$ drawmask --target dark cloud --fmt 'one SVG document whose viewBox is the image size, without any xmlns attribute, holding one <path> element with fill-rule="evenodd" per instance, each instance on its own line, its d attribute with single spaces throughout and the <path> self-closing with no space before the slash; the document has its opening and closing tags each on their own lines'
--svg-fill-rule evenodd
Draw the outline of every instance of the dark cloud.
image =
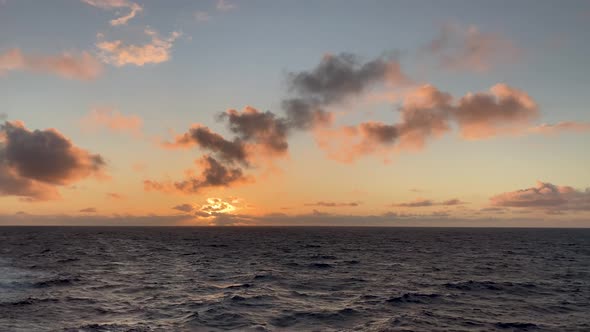
<svg viewBox="0 0 590 332">
<path fill-rule="evenodd" d="M 193 127 L 186 133 L 177 137 L 176 138 L 174 143 L 166 143 L 166 145 L 172 147 L 197 145 L 201 148 L 216 154 L 221 159 L 231 162 L 235 161 L 247 164 L 247 154 L 245 145 L 241 140 L 237 138 L 232 141 L 227 140 L 221 135 L 211 131 L 208 127 L 198 125 Z"/>
<path fill-rule="evenodd" d="M 70 184 L 93 175 L 98 176 L 104 176 L 104 171 L 106 164 L 103 158 L 97 154 L 92 154 L 72 144 L 70 140 L 54 129 L 29 131 L 21 122 L 6 122 L 0 126 L 0 194 L 19 196 L 27 200 L 41 200 L 54 199 L 59 197 L 57 186 Z"/>
<path fill-rule="evenodd" d="M 456 199 L 452 199 L 441 202 L 440 205 L 449 206 L 462 205 L 467 203 L 460 200 L 455 198 Z"/>
<path fill-rule="evenodd" d="M 290 128 L 293 128 L 299 130 L 308 130 L 318 125 L 329 125 L 332 119 L 332 114 L 322 109 L 320 103 L 313 99 L 307 100 L 300 98 L 290 98 L 282 101 L 281 105 L 286 115 L 287 122 Z"/>
<path fill-rule="evenodd" d="M 184 212 L 190 212 L 194 210 L 194 207 L 190 204 L 188 204 L 184 203 L 186 204 L 181 204 L 173 207 L 172 209 Z"/>
<path fill-rule="evenodd" d="M 277 153 L 281 154 L 286 152 L 288 148 L 287 136 L 289 129 L 287 123 L 284 119 L 278 117 L 273 113 L 269 111 L 261 112 L 252 107 L 246 107 L 242 113 L 232 109 L 220 115 L 220 119 L 227 120 L 230 130 L 242 140 L 255 143 L 256 145 L 261 146 L 268 152 Z"/>
<path fill-rule="evenodd" d="M 287 80 L 289 91 L 295 95 L 282 101 L 282 107 L 286 114 L 287 121 L 291 127 L 302 130 L 307 130 L 318 125 L 326 125 L 331 123 L 332 114 L 326 111 L 324 107 L 342 103 L 366 91 L 373 86 L 387 82 L 398 84 L 403 84 L 410 81 L 402 72 L 399 63 L 393 59 L 381 57 L 363 63 L 358 56 L 352 54 L 345 53 L 337 55 L 326 55 L 315 68 L 309 71 L 293 72 L 288 74 Z"/>
<path fill-rule="evenodd" d="M 388 79 L 400 82 L 408 81 L 396 60 L 380 57 L 364 63 L 355 55 L 347 53 L 336 55 L 326 55 L 313 70 L 288 74 L 289 89 L 299 95 L 304 96 L 309 100 L 315 100 L 322 105 L 340 102 L 351 96 L 360 94 L 373 85 L 378 83 L 382 83 Z"/>
<path fill-rule="evenodd" d="M 490 198 L 491 203 L 496 207 L 521 208 L 533 208 L 540 209 L 548 213 L 558 213 L 568 211 L 590 211 L 590 187 L 583 190 L 577 190 L 569 186 L 560 186 L 549 183 L 538 181 L 536 186 L 511 192 L 507 192 L 496 195 Z"/>
<path fill-rule="evenodd" d="M 427 207 L 436 205 L 434 201 L 430 200 L 423 199 L 419 199 L 412 202 L 408 202 L 392 204 L 391 206 L 400 207 Z"/>
<path fill-rule="evenodd" d="M 390 206 L 401 207 L 408 207 L 412 208 L 417 207 L 443 206 L 453 206 L 466 204 L 466 203 L 456 198 L 455 199 L 451 199 L 439 202 L 427 199 L 418 199 L 414 201 L 394 204 Z"/>
<path fill-rule="evenodd" d="M 498 207 L 484 207 L 486 208 L 482 208 L 479 210 L 480 212 L 493 213 L 502 214 L 506 212 L 507 209 L 506 208 Z"/>
<path fill-rule="evenodd" d="M 339 202 L 321 201 L 317 201 L 319 202 L 311 203 L 307 203 L 303 205 L 307 206 L 311 206 L 328 207 L 356 207 L 360 205 L 362 203 L 358 202 Z"/>
<path fill-rule="evenodd" d="M 160 182 L 149 180 L 144 181 L 144 188 L 149 191 L 151 190 L 169 192 L 178 192 L 186 194 L 193 194 L 201 192 L 203 189 L 213 187 L 227 187 L 237 183 L 249 181 L 249 178 L 243 174 L 242 168 L 227 166 L 221 163 L 209 155 L 205 155 L 198 161 L 201 171 L 200 176 L 189 176 L 184 180 L 171 183 L 169 182 Z"/>
<path fill-rule="evenodd" d="M 104 168 L 106 163 L 100 155 L 92 154 L 73 145 L 71 141 L 54 129 L 28 131 L 21 123 L 6 122 L 0 126 L 0 132 L 4 139 L 0 148 L 0 157 L 7 166 L 13 168 L 21 177 L 52 184 L 61 185 L 67 184 L 99 172 Z"/>
</svg>

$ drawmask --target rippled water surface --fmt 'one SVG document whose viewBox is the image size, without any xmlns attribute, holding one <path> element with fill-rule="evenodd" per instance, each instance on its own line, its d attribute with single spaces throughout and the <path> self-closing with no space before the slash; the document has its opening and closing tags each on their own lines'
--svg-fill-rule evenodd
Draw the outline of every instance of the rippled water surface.
<svg viewBox="0 0 590 332">
<path fill-rule="evenodd" d="M 526 229 L 295 228 L 5 228 L 0 228 L 0 331 L 214 331 L 223 330 L 268 331 L 525 331 L 590 331 L 590 230 Z"/>
</svg>

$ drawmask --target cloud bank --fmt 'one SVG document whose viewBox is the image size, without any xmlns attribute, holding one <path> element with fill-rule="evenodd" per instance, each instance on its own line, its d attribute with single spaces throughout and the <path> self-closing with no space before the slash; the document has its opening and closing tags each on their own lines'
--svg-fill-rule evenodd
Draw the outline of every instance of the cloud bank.
<svg viewBox="0 0 590 332">
<path fill-rule="evenodd" d="M 539 209 L 547 213 L 554 213 L 578 211 L 590 211 L 590 187 L 583 190 L 578 190 L 568 186 L 560 186 L 545 182 L 538 181 L 535 187 L 528 188 L 510 192 L 501 193 L 490 198 L 490 202 L 497 207 L 520 208 L 532 208 Z"/>
</svg>

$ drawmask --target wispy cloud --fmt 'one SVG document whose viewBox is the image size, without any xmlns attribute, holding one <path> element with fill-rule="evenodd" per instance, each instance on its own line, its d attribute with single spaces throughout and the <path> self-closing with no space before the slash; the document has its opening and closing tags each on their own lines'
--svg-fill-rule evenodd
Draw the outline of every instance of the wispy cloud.
<svg viewBox="0 0 590 332">
<path fill-rule="evenodd" d="M 117 18 L 110 21 L 111 26 L 125 25 L 140 12 L 144 9 L 139 5 L 137 3 L 125 0 L 80 0 L 89 5 L 106 10 L 113 10 L 117 9 L 126 8 L 130 10 L 128 14 Z"/>
<path fill-rule="evenodd" d="M 154 30 L 146 28 L 144 32 L 152 40 L 148 43 L 139 45 L 131 44 L 126 44 L 121 40 L 107 41 L 103 40 L 103 36 L 99 34 L 99 40 L 96 45 L 101 53 L 101 57 L 105 62 L 119 67 L 130 64 L 138 66 L 143 66 L 147 64 L 155 64 L 168 61 L 171 57 L 171 50 L 175 41 L 181 36 L 181 32 L 173 31 L 168 38 L 163 38 Z"/>
<path fill-rule="evenodd" d="M 144 121 L 137 115 L 125 115 L 112 108 L 106 107 L 92 109 L 90 113 L 81 120 L 82 127 L 86 130 L 92 131 L 104 128 L 112 132 L 127 132 L 137 136 L 141 136 L 141 129 Z"/>
<path fill-rule="evenodd" d="M 423 48 L 423 52 L 433 56 L 437 59 L 438 65 L 444 68 L 458 70 L 468 70 L 480 72 L 485 72 L 490 70 L 495 64 L 512 62 L 521 57 L 523 51 L 510 40 L 498 34 L 480 31 L 477 26 L 471 25 L 466 27 L 453 23 L 449 23 L 442 26 L 439 34 Z"/>
<path fill-rule="evenodd" d="M 217 0 L 216 6 L 217 10 L 222 11 L 227 11 L 232 10 L 237 8 L 237 5 L 228 1 L 229 0 Z"/>
<path fill-rule="evenodd" d="M 68 79 L 87 80 L 97 79 L 102 73 L 103 67 L 99 60 L 87 52 L 83 52 L 79 54 L 65 53 L 58 55 L 49 56 L 43 55 L 30 55 L 24 54 L 20 49 L 16 48 L 0 55 L 0 76 L 12 71 L 28 71 L 40 73 L 45 73 L 57 75 Z"/>
<path fill-rule="evenodd" d="M 451 199 L 439 202 L 427 199 L 417 199 L 413 201 L 409 202 L 397 203 L 391 204 L 391 206 L 398 207 L 417 208 L 421 207 L 442 206 L 454 206 L 466 204 L 466 203 L 456 198 L 455 199 Z"/>
<path fill-rule="evenodd" d="M 554 135 L 571 132 L 578 133 L 586 133 L 590 132 L 590 122 L 565 121 L 554 124 L 543 124 L 533 127 L 529 128 L 530 133 L 535 133 L 547 135 Z"/>
</svg>

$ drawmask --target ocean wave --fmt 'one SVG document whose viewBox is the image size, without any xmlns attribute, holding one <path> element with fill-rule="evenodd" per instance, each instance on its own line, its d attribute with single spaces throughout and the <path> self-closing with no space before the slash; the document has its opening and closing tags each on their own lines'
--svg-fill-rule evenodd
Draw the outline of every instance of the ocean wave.
<svg viewBox="0 0 590 332">
<path fill-rule="evenodd" d="M 396 304 L 411 303 L 415 303 L 426 304 L 431 303 L 435 300 L 439 299 L 441 296 L 440 294 L 432 293 L 418 293 L 408 292 L 410 293 L 405 293 L 400 296 L 392 297 L 386 300 L 386 302 Z"/>
<path fill-rule="evenodd" d="M 350 308 L 345 308 L 337 311 L 320 311 L 316 312 L 304 311 L 283 314 L 270 320 L 270 323 L 275 326 L 283 328 L 292 327 L 295 325 L 300 324 L 306 325 L 319 323 L 331 325 L 335 324 L 340 325 L 347 320 L 359 315 L 359 312 Z"/>
</svg>

